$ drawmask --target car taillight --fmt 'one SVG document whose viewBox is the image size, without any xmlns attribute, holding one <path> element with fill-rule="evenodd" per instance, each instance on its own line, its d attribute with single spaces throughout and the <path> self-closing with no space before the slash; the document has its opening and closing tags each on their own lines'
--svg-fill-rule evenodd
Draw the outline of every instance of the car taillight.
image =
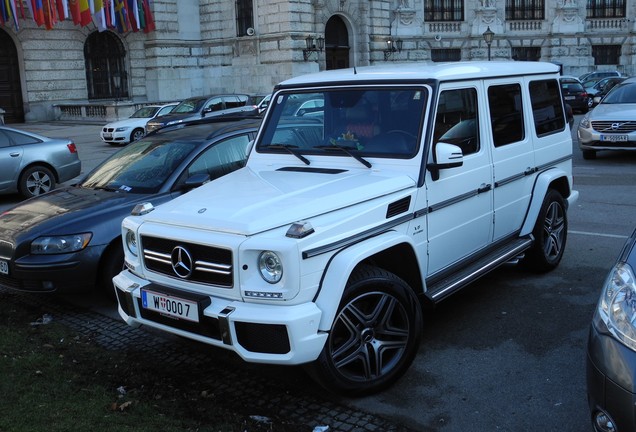
<svg viewBox="0 0 636 432">
<path fill-rule="evenodd" d="M 581 97 L 586 97 L 589 95 L 585 92 L 584 91 L 581 95 L 583 96 Z"/>
<path fill-rule="evenodd" d="M 70 153 L 77 153 L 77 149 L 75 144 L 72 142 L 69 144 L 67 144 L 67 148 L 69 149 Z"/>
</svg>

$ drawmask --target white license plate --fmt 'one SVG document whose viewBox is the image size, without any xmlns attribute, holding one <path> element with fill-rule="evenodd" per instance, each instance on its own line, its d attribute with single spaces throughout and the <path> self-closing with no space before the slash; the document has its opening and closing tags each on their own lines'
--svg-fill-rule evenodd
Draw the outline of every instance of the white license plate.
<svg viewBox="0 0 636 432">
<path fill-rule="evenodd" d="M 183 319 L 195 322 L 199 322 L 198 304 L 195 302 L 146 290 L 141 290 L 142 302 L 142 306 L 145 308 L 174 318 Z"/>
<path fill-rule="evenodd" d="M 8 275 L 9 273 L 9 266 L 7 261 L 1 260 L 0 261 L 0 274 L 3 274 Z"/>
<path fill-rule="evenodd" d="M 626 135 L 601 135 L 601 141 L 610 142 L 624 142 L 628 141 L 628 136 Z"/>
<path fill-rule="evenodd" d="M 574 100 L 575 98 L 575 96 L 565 96 L 564 99 L 567 100 Z"/>
<path fill-rule="evenodd" d="M 103 136 L 106 139 L 112 139 L 113 136 L 112 133 L 104 133 Z"/>
</svg>

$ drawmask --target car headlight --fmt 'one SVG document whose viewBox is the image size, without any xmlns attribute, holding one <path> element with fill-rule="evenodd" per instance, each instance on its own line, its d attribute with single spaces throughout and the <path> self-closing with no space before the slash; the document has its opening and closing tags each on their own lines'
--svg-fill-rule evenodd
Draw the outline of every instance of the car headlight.
<svg viewBox="0 0 636 432">
<path fill-rule="evenodd" d="M 583 128 L 588 128 L 590 127 L 589 116 L 587 115 L 580 120 L 579 126 Z"/>
<path fill-rule="evenodd" d="M 606 325 L 609 331 L 619 340 L 630 349 L 636 351 L 636 329 L 634 321 L 636 318 L 636 279 L 632 268 L 627 264 L 623 263 L 619 263 L 612 270 L 608 276 L 603 288 L 602 294 L 599 303 L 598 310 L 600 317 Z"/>
<path fill-rule="evenodd" d="M 130 253 L 136 257 L 138 256 L 138 250 L 137 239 L 134 231 L 130 230 L 127 230 L 125 234 L 124 243 L 127 249 Z"/>
<path fill-rule="evenodd" d="M 283 267 L 281 259 L 275 252 L 269 251 L 265 251 L 260 253 L 258 260 L 258 267 L 262 277 L 265 281 L 271 284 L 277 283 L 281 280 L 283 273 Z"/>
<path fill-rule="evenodd" d="M 34 240 L 31 244 L 31 253 L 36 255 L 53 254 L 59 254 L 75 252 L 82 250 L 87 246 L 92 236 L 92 233 L 84 233 L 61 236 L 52 236 L 40 237 Z"/>
<path fill-rule="evenodd" d="M 117 132 L 121 132 L 125 131 L 130 128 L 128 127 L 119 127 L 114 130 Z"/>
</svg>

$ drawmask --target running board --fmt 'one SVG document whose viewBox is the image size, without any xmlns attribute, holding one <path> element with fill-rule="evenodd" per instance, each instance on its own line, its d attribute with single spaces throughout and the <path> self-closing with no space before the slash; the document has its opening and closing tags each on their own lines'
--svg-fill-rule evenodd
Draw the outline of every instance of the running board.
<svg viewBox="0 0 636 432">
<path fill-rule="evenodd" d="M 533 240 L 531 237 L 523 237 L 506 244 L 457 272 L 429 286 L 425 296 L 434 303 L 438 303 L 475 280 L 500 266 L 516 259 L 524 251 L 531 247 Z"/>
</svg>

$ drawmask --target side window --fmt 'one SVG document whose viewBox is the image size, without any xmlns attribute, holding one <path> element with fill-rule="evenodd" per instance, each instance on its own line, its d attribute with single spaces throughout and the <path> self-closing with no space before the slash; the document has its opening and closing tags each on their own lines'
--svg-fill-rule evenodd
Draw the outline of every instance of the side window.
<svg viewBox="0 0 636 432">
<path fill-rule="evenodd" d="M 565 127 L 564 111 L 559 89 L 559 85 L 556 79 L 546 80 L 532 81 L 529 87 L 536 133 L 539 137 L 563 130 Z"/>
<path fill-rule="evenodd" d="M 494 146 L 497 147 L 520 141 L 524 139 L 525 135 L 523 113 L 521 95 L 521 86 L 518 84 L 508 84 L 506 85 L 497 85 L 488 87 L 488 101 Z"/>
<path fill-rule="evenodd" d="M 471 88 L 466 89 L 446 90 L 440 94 L 435 120 L 434 139 L 434 145 L 438 142 L 443 142 L 459 146 L 462 150 L 464 155 L 468 155 L 476 152 L 480 149 L 478 124 L 477 95 L 476 89 Z"/>
<path fill-rule="evenodd" d="M 206 111 L 210 111 L 214 112 L 215 111 L 219 111 L 223 109 L 223 102 L 221 98 L 214 98 L 209 101 L 208 102 L 204 110 Z"/>
<path fill-rule="evenodd" d="M 234 96 L 226 96 L 228 97 L 224 97 L 225 105 L 226 109 L 240 107 L 245 105 L 245 102 L 241 102 L 238 97 Z"/>
<path fill-rule="evenodd" d="M 211 179 L 220 177 L 244 166 L 250 146 L 250 137 L 246 134 L 229 138 L 212 146 L 205 151 L 192 163 L 188 169 L 188 177 L 195 174 L 204 173 L 209 174 Z"/>
<path fill-rule="evenodd" d="M 9 139 L 5 132 L 4 131 L 0 131 L 0 148 L 3 148 L 10 147 L 11 144 Z"/>
<path fill-rule="evenodd" d="M 3 131 L 9 136 L 11 141 L 16 145 L 23 145 L 40 143 L 40 140 L 24 134 L 8 130 Z"/>
</svg>

